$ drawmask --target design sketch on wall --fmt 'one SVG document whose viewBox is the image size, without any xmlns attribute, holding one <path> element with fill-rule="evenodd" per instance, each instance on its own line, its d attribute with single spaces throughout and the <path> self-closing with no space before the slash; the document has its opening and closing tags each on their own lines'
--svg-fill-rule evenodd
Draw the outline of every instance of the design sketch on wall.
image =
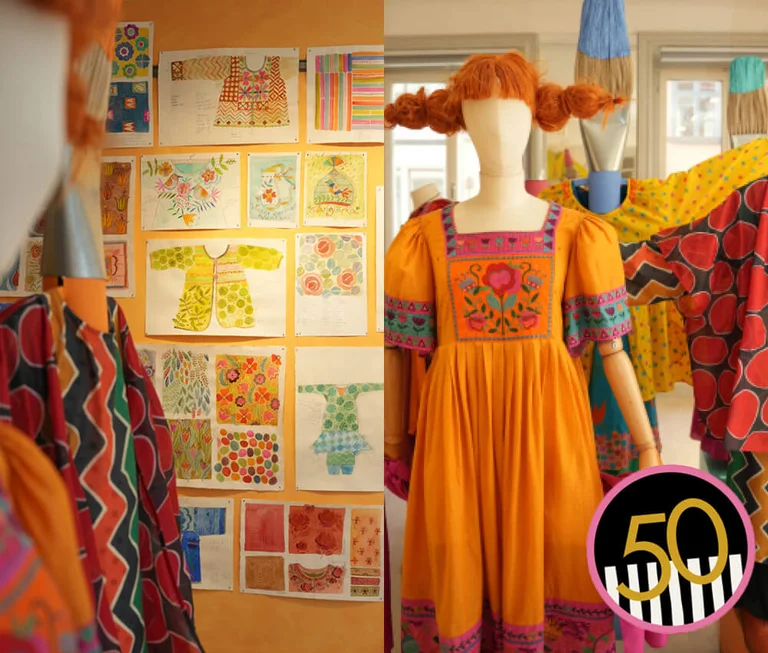
<svg viewBox="0 0 768 653">
<path fill-rule="evenodd" d="M 365 152 L 351 153 L 306 152 L 305 170 L 304 224 L 315 226 L 329 226 L 334 227 L 353 226 L 366 227 L 367 158 Z"/>
<path fill-rule="evenodd" d="M 363 142 L 380 143 L 384 141 L 384 108 L 385 102 L 384 79 L 384 50 L 382 46 L 350 46 L 323 48 L 307 48 L 307 143 L 359 143 Z"/>
<path fill-rule="evenodd" d="M 151 147 L 155 144 L 152 123 L 153 101 L 152 97 L 153 23 L 149 22 L 140 23 L 119 23 L 115 33 L 114 50 L 104 148 Z"/>
<path fill-rule="evenodd" d="M 146 335 L 184 335 L 281 337 L 285 336 L 286 272 L 285 263 L 286 241 L 282 239 L 259 240 L 255 239 L 187 239 L 171 241 L 150 240 L 147 245 Z"/>
<path fill-rule="evenodd" d="M 264 502 L 243 500 L 241 512 L 240 592 L 313 599 L 381 601 L 381 564 L 383 511 L 381 506 L 357 507 Z"/>
<path fill-rule="evenodd" d="M 295 290 L 296 294 L 295 317 L 296 336 L 350 336 L 367 334 L 367 308 L 366 239 L 363 233 L 344 234 L 296 234 L 296 248 L 297 252 Z"/>
<path fill-rule="evenodd" d="M 248 154 L 248 226 L 268 228 L 298 228 L 299 196 L 301 185 L 301 153 L 252 154 Z"/>
<path fill-rule="evenodd" d="M 169 423 L 178 485 L 184 487 L 265 491 L 283 490 L 283 413 L 285 382 L 284 365 L 285 349 L 226 346 L 186 346 L 178 345 L 144 345 L 139 352 L 145 371 L 158 392 Z"/>
<path fill-rule="evenodd" d="M 296 376 L 296 482 L 298 490 L 337 491 L 382 491 L 383 466 L 383 354 L 380 348 L 356 347 L 352 348 L 297 348 L 295 368 Z"/>
<path fill-rule="evenodd" d="M 160 54 L 159 79 L 160 144 L 164 146 L 272 143 L 298 143 L 298 48 L 278 49 L 229 49 L 165 52 Z"/>
<path fill-rule="evenodd" d="M 194 589 L 218 590 L 233 591 L 234 500 L 193 497 L 179 497 L 182 546 L 186 565 Z"/>
<path fill-rule="evenodd" d="M 136 192 L 136 157 L 113 157 L 102 158 L 100 190 L 101 198 L 101 216 L 105 265 L 107 276 L 107 295 L 114 297 L 135 297 L 135 271 L 133 245 L 134 223 L 134 199 Z"/>
<path fill-rule="evenodd" d="M 238 153 L 218 153 L 181 156 L 144 156 L 141 161 L 142 195 L 142 230 L 236 229 L 240 227 L 240 159 Z"/>
<path fill-rule="evenodd" d="M 0 296 L 19 296 L 23 293 L 19 293 L 20 283 L 20 275 L 21 255 L 19 254 L 9 268 L 0 275 Z"/>
<path fill-rule="evenodd" d="M 376 212 L 375 216 L 376 224 L 376 258 L 375 262 L 376 286 L 376 332 L 384 332 L 384 270 L 385 248 L 386 233 L 385 232 L 385 211 L 384 204 L 385 190 L 383 186 L 376 186 Z"/>
<path fill-rule="evenodd" d="M 42 291 L 41 261 L 42 257 L 43 241 L 41 237 L 32 237 L 25 240 L 20 248 L 18 256 L 9 269 L 0 274 L 0 297 L 25 297 Z M 34 229 L 31 233 L 35 233 Z"/>
</svg>

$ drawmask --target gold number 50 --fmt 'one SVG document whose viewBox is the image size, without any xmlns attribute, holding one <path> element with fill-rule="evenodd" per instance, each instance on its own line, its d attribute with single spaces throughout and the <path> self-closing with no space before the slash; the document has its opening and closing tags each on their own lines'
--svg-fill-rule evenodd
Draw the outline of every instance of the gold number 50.
<svg viewBox="0 0 768 653">
<path fill-rule="evenodd" d="M 723 521 L 711 505 L 701 499 L 688 499 L 679 503 L 673 510 L 667 523 L 667 547 L 672 563 L 680 575 L 690 582 L 699 585 L 708 584 L 719 578 L 726 566 L 728 557 L 728 539 Z M 714 527 L 718 543 L 718 552 L 716 564 L 710 573 L 703 575 L 695 574 L 688 569 L 681 557 L 678 545 L 678 524 L 683 513 L 690 508 L 698 508 L 708 515 Z M 662 547 L 651 542 L 637 541 L 638 532 L 641 525 L 666 522 L 666 516 L 662 513 L 644 515 L 633 516 L 630 523 L 624 553 L 625 557 L 634 552 L 645 551 L 657 559 L 661 569 L 660 580 L 654 588 L 644 592 L 632 590 L 623 583 L 618 586 L 618 593 L 631 600 L 646 601 L 658 597 L 667 589 L 671 576 L 670 561 Z"/>
</svg>

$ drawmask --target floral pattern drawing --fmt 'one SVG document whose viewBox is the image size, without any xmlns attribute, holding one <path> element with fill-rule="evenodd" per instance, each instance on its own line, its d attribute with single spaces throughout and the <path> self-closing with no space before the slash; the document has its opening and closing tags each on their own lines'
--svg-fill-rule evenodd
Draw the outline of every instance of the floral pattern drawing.
<svg viewBox="0 0 768 653">
<path fill-rule="evenodd" d="M 201 419 L 169 419 L 168 424 L 170 429 L 174 456 L 174 464 L 177 478 L 184 481 L 197 480 L 211 480 L 211 457 L 212 437 L 210 421 Z"/>
<path fill-rule="evenodd" d="M 288 568 L 289 584 L 289 591 L 294 593 L 307 594 L 343 594 L 345 571 L 344 566 L 331 564 L 318 568 L 308 568 L 298 563 L 291 563 Z"/>
<path fill-rule="evenodd" d="M 13 293 L 18 291 L 20 284 L 20 256 L 17 256 L 11 267 L 6 271 L 0 275 L 0 292 L 7 294 Z"/>
<path fill-rule="evenodd" d="M 343 533 L 346 509 L 307 505 L 291 505 L 289 511 L 288 522 L 288 552 L 292 554 L 341 555 L 343 548 Z"/>
<path fill-rule="evenodd" d="M 115 43 L 112 67 L 112 76 L 116 78 L 132 79 L 137 78 L 149 78 L 152 66 L 150 43 L 150 28 L 146 26 L 139 26 L 129 23 L 127 24 L 119 24 L 115 33 Z"/>
<path fill-rule="evenodd" d="M 551 274 L 551 261 L 532 257 L 521 259 L 510 258 L 506 261 L 492 261 L 459 259 L 450 263 L 451 285 L 457 333 L 461 339 L 502 339 L 546 336 L 549 331 L 548 311 L 544 304 L 548 297 Z"/>
<path fill-rule="evenodd" d="M 299 172 L 300 155 L 249 155 L 249 225 L 256 226 L 260 223 L 274 223 L 285 222 L 297 227 L 297 183 Z"/>
<path fill-rule="evenodd" d="M 383 514 L 379 508 L 355 508 L 351 510 L 350 529 L 350 556 L 351 578 L 351 596 L 359 596 L 377 597 L 381 594 L 382 574 L 382 556 Z"/>
<path fill-rule="evenodd" d="M 280 377 L 282 362 L 281 355 L 273 354 L 265 356 L 248 356 L 220 355 L 216 357 L 216 411 L 218 423 L 251 426 L 278 426 L 281 405 L 280 390 Z"/>
<path fill-rule="evenodd" d="M 210 415 L 212 400 L 208 374 L 210 359 L 208 354 L 190 351 L 175 347 L 162 353 L 162 369 L 161 392 L 163 408 L 167 416 L 198 418 Z"/>
<path fill-rule="evenodd" d="M 155 351 L 150 349 L 141 349 L 141 348 L 136 351 L 138 351 L 140 362 L 148 379 L 154 384 L 154 381 L 156 373 L 156 365 L 157 355 Z"/>
<path fill-rule="evenodd" d="M 298 239 L 298 258 L 296 274 L 296 289 L 299 295 L 308 297 L 349 296 L 360 295 L 364 286 L 364 245 L 362 235 L 349 235 L 329 234 L 325 235 L 307 234 L 299 234 Z"/>
<path fill-rule="evenodd" d="M 110 87 L 106 127 L 106 132 L 110 134 L 133 133 L 149 134 L 151 125 L 150 114 L 149 86 L 148 82 L 111 82 Z"/>
<path fill-rule="evenodd" d="M 254 432 L 253 430 L 237 431 L 221 428 L 217 437 L 216 458 L 214 465 L 214 479 L 220 483 L 229 482 L 238 482 L 250 487 L 246 489 L 268 489 L 279 484 L 281 479 L 281 458 L 282 454 L 277 435 Z"/>
<path fill-rule="evenodd" d="M 348 221 L 353 219 L 364 223 L 366 207 L 365 195 L 366 165 L 365 155 L 361 153 L 330 154 L 308 152 L 306 156 L 305 173 L 305 218 L 316 225 L 319 220 L 331 225 L 336 220 Z"/>
<path fill-rule="evenodd" d="M 132 217 L 129 212 L 129 204 L 132 192 L 131 184 L 133 169 L 133 163 L 129 162 L 104 161 L 102 165 L 101 188 L 101 199 L 102 233 L 106 235 L 128 235 Z"/>
<path fill-rule="evenodd" d="M 25 262 L 24 290 L 29 293 L 38 293 L 42 292 L 42 279 L 41 268 L 43 244 L 41 239 L 34 238 L 27 240 Z"/>
<path fill-rule="evenodd" d="M 223 228 L 229 227 L 226 214 L 217 215 L 214 220 L 214 225 L 203 224 L 207 214 L 218 207 L 222 199 L 222 192 L 221 188 L 224 178 L 234 177 L 240 170 L 235 165 L 239 162 L 236 157 L 220 154 L 209 159 L 175 161 L 171 159 L 142 159 L 142 176 L 154 181 L 154 190 L 157 203 L 155 214 L 152 219 L 145 221 L 145 228 L 167 229 L 172 228 L 178 229 L 208 227 L 212 226 Z M 149 192 L 148 185 L 144 183 L 144 190 Z"/>
</svg>

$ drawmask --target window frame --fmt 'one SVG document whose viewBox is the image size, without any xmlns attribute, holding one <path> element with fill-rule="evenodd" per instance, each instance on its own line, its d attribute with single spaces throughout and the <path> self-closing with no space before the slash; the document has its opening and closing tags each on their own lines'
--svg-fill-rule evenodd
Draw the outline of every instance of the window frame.
<svg viewBox="0 0 768 653">
<path fill-rule="evenodd" d="M 662 80 L 667 71 L 684 69 L 686 77 L 694 78 L 715 66 L 725 66 L 727 81 L 727 67 L 733 58 L 749 54 L 755 54 L 768 60 L 768 34 L 752 33 L 709 33 L 641 32 L 638 36 L 638 111 L 637 174 L 638 178 L 658 177 L 665 168 L 666 147 L 662 145 L 662 134 L 666 133 L 660 121 L 665 114 L 666 90 Z M 727 89 L 724 107 L 727 103 Z"/>
<path fill-rule="evenodd" d="M 458 69 L 463 61 L 473 54 L 505 53 L 511 50 L 518 50 L 530 61 L 538 60 L 539 38 L 537 34 L 511 34 L 430 36 L 426 37 L 385 37 L 385 87 L 386 101 L 390 102 L 393 84 L 412 83 L 444 83 L 453 72 Z M 388 129 L 385 134 L 385 245 L 387 249 L 397 232 L 398 227 L 395 223 L 394 204 L 393 138 Z M 458 142 L 456 137 L 447 137 L 446 142 L 446 187 L 449 195 L 454 195 L 456 191 Z"/>
</svg>

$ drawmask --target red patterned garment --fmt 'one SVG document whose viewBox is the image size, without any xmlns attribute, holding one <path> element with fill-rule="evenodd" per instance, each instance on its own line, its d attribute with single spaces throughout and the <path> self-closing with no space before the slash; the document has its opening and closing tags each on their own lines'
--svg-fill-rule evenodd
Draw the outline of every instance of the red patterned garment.
<svg viewBox="0 0 768 653">
<path fill-rule="evenodd" d="M 760 452 L 768 450 L 768 176 L 734 190 L 727 200 L 705 217 L 690 224 L 662 232 L 649 241 L 621 245 L 628 291 L 633 304 L 648 304 L 674 297 L 685 319 L 689 344 L 696 411 L 704 426 L 701 438 L 722 443 L 728 451 Z"/>
<path fill-rule="evenodd" d="M 110 298 L 111 332 L 102 335 L 80 321 L 55 293 L 31 297 L 6 309 L 0 316 L 0 420 L 10 423 L 33 439 L 55 464 L 67 484 L 77 520 L 80 556 L 94 592 L 99 640 L 104 653 L 202 653 L 202 648 L 194 630 L 191 585 L 183 563 L 179 529 L 179 514 L 171 441 L 159 399 L 147 380 L 123 313 Z"/>
</svg>

